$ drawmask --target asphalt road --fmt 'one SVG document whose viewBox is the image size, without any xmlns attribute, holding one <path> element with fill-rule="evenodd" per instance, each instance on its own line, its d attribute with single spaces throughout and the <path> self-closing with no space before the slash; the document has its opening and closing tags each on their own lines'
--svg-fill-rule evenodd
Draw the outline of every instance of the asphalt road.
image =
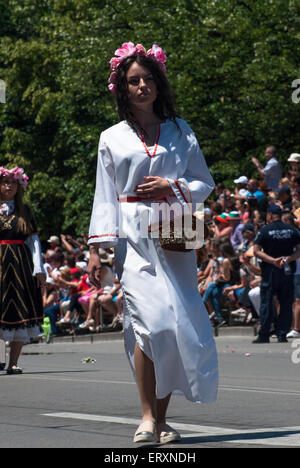
<svg viewBox="0 0 300 468">
<path fill-rule="evenodd" d="M 125 454 L 141 454 L 132 438 L 138 424 L 140 414 L 138 393 L 123 348 L 123 343 L 120 334 L 120 340 L 89 343 L 61 343 L 30 345 L 25 347 L 20 363 L 24 371 L 23 375 L 10 376 L 0 372 L 0 448 L 102 448 L 103 461 L 119 461 L 117 448 L 122 448 Z M 172 397 L 169 412 L 169 423 L 181 431 L 183 438 L 181 444 L 163 446 L 173 453 L 185 450 L 193 456 L 199 448 L 249 448 L 300 447 L 299 407 L 300 403 L 300 340 L 283 344 L 276 343 L 253 345 L 251 336 L 221 336 L 216 339 L 219 354 L 220 372 L 220 386 L 218 400 L 215 404 L 200 405 L 189 402 L 179 396 Z M 148 452 L 162 453 L 162 446 L 148 444 Z M 143 460 L 126 459 L 129 464 L 134 465 Z M 86 357 L 92 357 L 97 362 L 83 363 Z"/>
</svg>

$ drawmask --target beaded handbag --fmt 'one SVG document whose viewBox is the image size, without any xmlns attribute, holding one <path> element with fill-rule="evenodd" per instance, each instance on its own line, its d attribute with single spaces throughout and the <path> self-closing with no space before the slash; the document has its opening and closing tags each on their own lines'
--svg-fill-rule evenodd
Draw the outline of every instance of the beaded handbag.
<svg viewBox="0 0 300 468">
<path fill-rule="evenodd" d="M 199 219 L 192 213 L 182 215 L 181 219 L 169 220 L 167 232 L 167 238 L 165 234 L 167 229 L 164 229 L 163 222 L 159 223 L 159 240 L 160 244 L 163 249 L 172 251 L 185 252 L 193 250 L 199 247 L 199 240 L 202 246 L 203 237 L 199 231 Z M 192 197 L 188 186 L 184 182 L 180 181 L 187 189 L 188 193 L 189 193 L 190 203 L 192 203 Z"/>
</svg>

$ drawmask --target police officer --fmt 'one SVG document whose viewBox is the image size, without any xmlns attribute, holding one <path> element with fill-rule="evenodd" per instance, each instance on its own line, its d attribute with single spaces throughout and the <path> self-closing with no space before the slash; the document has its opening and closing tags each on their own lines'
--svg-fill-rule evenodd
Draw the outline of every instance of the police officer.
<svg viewBox="0 0 300 468">
<path fill-rule="evenodd" d="M 286 335 L 290 331 L 292 320 L 292 307 L 294 299 L 294 288 L 293 277 L 295 269 L 295 261 L 300 255 L 300 232 L 294 226 L 281 222 L 282 210 L 278 205 L 271 205 L 268 210 L 267 217 L 268 224 L 261 228 L 254 241 L 254 255 L 261 260 L 261 268 L 262 272 L 261 289 L 260 323 L 261 327 L 257 338 L 253 343 L 265 343 L 269 342 L 270 330 L 272 322 L 275 321 L 275 332 L 279 342 L 287 342 Z M 274 296 L 277 297 L 280 307 L 279 313 L 274 313 Z"/>
</svg>

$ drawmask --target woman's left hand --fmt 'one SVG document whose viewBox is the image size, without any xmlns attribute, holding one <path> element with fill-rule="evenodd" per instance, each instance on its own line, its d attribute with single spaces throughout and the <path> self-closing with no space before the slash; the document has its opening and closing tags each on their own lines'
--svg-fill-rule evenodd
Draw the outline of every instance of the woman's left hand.
<svg viewBox="0 0 300 468">
<path fill-rule="evenodd" d="M 46 281 L 46 274 L 42 273 L 37 273 L 36 276 L 37 282 L 37 286 L 41 288 L 41 290 L 44 286 Z"/>
<path fill-rule="evenodd" d="M 168 180 L 161 177 L 155 176 L 144 176 L 145 184 L 141 184 L 136 187 L 136 191 L 137 195 L 150 201 L 158 199 L 168 195 L 174 195 L 173 191 Z"/>
</svg>

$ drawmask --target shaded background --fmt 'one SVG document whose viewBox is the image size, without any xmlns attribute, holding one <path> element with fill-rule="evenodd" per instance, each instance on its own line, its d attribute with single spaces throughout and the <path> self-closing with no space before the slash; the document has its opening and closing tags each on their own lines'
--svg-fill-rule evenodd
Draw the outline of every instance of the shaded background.
<svg viewBox="0 0 300 468">
<path fill-rule="evenodd" d="M 109 62 L 115 51 L 124 42 L 142 43 L 147 50 L 156 42 L 167 52 L 167 73 L 176 96 L 179 115 L 191 125 L 197 136 L 216 183 L 224 182 L 230 189 L 233 185 L 233 179 L 242 175 L 258 175 L 250 159 L 254 155 L 264 163 L 264 149 L 270 144 L 277 146 L 279 159 L 285 168 L 290 152 L 300 152 L 300 105 L 292 102 L 292 82 L 300 76 L 300 3 L 296 0 L 224 0 L 220 1 L 210 0 L 138 0 L 0 0 L 0 78 L 6 82 L 6 104 L 0 104 L 0 165 L 21 165 L 30 177 L 25 199 L 33 207 L 42 241 L 52 234 L 69 233 L 78 235 L 88 229 L 94 191 L 99 132 L 118 122 L 114 98 L 108 90 Z"/>
</svg>

